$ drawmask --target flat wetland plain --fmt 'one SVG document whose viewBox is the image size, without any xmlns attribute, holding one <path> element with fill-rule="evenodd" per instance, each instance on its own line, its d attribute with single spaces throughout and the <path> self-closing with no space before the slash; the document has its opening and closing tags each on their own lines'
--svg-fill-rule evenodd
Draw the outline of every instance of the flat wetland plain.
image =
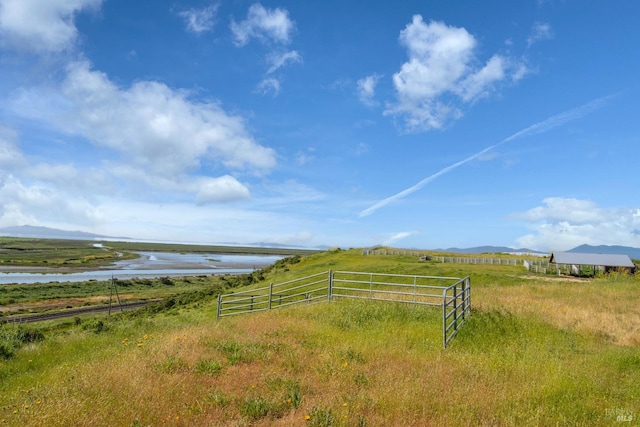
<svg viewBox="0 0 640 427">
<path fill-rule="evenodd" d="M 163 302 L 139 311 L 109 316 L 79 318 L 33 325 L 3 324 L 0 351 L 0 423 L 15 426 L 109 425 L 114 426 L 231 426 L 317 426 L 638 425 L 640 417 L 640 277 L 618 274 L 586 279 L 531 275 L 522 266 L 443 264 L 406 255 L 363 255 L 361 250 L 351 249 L 292 256 L 250 275 L 173 279 L 164 283 L 129 283 L 129 289 L 140 297 L 161 296 Z M 330 269 L 405 274 L 471 277 L 472 315 L 446 350 L 442 348 L 441 309 L 388 302 L 348 300 L 303 305 L 216 320 L 216 294 L 291 280 Z M 39 298 L 36 291 L 24 300 Z M 79 299 L 98 298 L 84 294 Z"/>
<path fill-rule="evenodd" d="M 0 314 L 6 317 L 48 311 L 107 304 L 114 296 L 108 272 L 115 272 L 116 284 L 120 291 L 119 297 L 126 303 L 166 297 L 188 291 L 201 286 L 203 276 L 220 273 L 214 269 L 208 269 L 184 256 L 175 257 L 179 261 L 162 263 L 161 271 L 199 269 L 192 279 L 161 277 L 149 278 L 144 266 L 138 271 L 126 271 L 128 263 L 137 263 L 138 253 L 161 253 L 192 254 L 201 259 L 205 254 L 220 258 L 253 255 L 257 258 L 268 255 L 283 256 L 310 253 L 314 251 L 279 248 L 263 248 L 228 246 L 185 245 L 154 243 L 122 242 L 104 242 L 73 240 L 16 238 L 0 237 L 0 274 L 9 272 L 5 280 L 14 280 L 13 275 L 20 273 L 28 273 L 30 283 L 0 284 Z M 252 265 L 229 262 L 225 262 L 226 269 L 251 269 Z M 79 279 L 73 278 L 74 283 L 66 283 L 65 276 L 82 273 Z M 116 280 L 126 273 L 129 277 L 138 273 L 140 278 L 128 280 Z M 54 280 L 46 275 L 59 273 Z M 99 272 L 89 275 L 83 280 L 84 273 Z M 93 275 L 99 279 L 90 279 Z"/>
</svg>

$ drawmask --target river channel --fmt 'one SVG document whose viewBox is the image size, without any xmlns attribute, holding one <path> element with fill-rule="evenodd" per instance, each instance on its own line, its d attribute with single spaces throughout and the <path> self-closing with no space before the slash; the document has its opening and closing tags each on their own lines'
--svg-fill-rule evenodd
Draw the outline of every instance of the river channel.
<svg viewBox="0 0 640 427">
<path fill-rule="evenodd" d="M 139 258 L 119 261 L 110 266 L 88 271 L 62 273 L 49 271 L 30 271 L 21 268 L 17 271 L 6 271 L 0 272 L 0 284 L 26 284 L 56 282 L 76 282 L 94 280 L 109 280 L 113 277 L 120 279 L 170 277 L 221 274 L 245 274 L 272 264 L 283 257 L 276 255 L 239 255 L 188 253 L 151 252 L 137 252 L 140 256 Z"/>
</svg>

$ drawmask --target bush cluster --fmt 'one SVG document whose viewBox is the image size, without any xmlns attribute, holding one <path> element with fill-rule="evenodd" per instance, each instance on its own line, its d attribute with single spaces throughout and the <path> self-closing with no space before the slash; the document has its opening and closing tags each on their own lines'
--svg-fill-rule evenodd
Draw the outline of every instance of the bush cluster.
<svg viewBox="0 0 640 427">
<path fill-rule="evenodd" d="M 6 324 L 0 327 L 0 359 L 9 359 L 14 356 L 15 352 L 25 344 L 44 340 L 44 335 L 42 331 L 38 329 L 26 327 L 22 325 L 17 326 Z"/>
</svg>

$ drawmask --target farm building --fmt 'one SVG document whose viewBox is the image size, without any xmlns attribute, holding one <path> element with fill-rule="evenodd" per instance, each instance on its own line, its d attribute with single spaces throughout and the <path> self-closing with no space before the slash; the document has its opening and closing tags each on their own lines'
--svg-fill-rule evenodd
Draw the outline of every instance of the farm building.
<svg viewBox="0 0 640 427">
<path fill-rule="evenodd" d="M 558 274 L 565 273 L 579 276 L 586 275 L 593 275 L 598 271 L 608 272 L 613 270 L 624 269 L 630 272 L 634 272 L 635 266 L 628 255 L 612 254 L 576 253 L 570 252 L 561 252 L 557 253 L 552 253 L 548 263 L 557 265 Z"/>
</svg>

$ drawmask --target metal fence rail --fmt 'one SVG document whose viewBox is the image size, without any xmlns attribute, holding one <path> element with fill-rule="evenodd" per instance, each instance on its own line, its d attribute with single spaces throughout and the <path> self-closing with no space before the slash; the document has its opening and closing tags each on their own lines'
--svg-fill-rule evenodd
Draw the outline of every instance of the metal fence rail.
<svg viewBox="0 0 640 427">
<path fill-rule="evenodd" d="M 452 285 L 444 289 L 442 293 L 443 341 L 444 348 L 455 335 L 470 314 L 471 305 L 470 286 L 470 277 L 465 277 Z"/>
<path fill-rule="evenodd" d="M 329 271 L 324 272 L 284 282 L 250 290 L 219 295 L 217 317 L 221 317 L 273 309 L 296 304 L 323 301 L 331 301 L 336 298 L 350 298 L 398 302 L 442 307 L 443 346 L 445 347 L 456 334 L 470 313 L 471 305 L 469 276 L 462 279 L 453 277 L 408 275 L 362 272 Z"/>
<path fill-rule="evenodd" d="M 442 290 L 453 281 L 459 278 L 432 276 L 404 275 L 394 274 L 336 271 L 333 275 L 332 284 L 332 293 L 333 297 L 356 298 L 401 302 L 417 304 L 438 306 L 442 305 Z"/>
<path fill-rule="evenodd" d="M 259 311 L 305 302 L 309 302 L 322 299 L 327 300 L 329 296 L 330 271 L 296 279 L 278 284 L 271 283 L 269 286 L 221 295 L 219 295 L 217 316 L 220 317 Z"/>
</svg>

